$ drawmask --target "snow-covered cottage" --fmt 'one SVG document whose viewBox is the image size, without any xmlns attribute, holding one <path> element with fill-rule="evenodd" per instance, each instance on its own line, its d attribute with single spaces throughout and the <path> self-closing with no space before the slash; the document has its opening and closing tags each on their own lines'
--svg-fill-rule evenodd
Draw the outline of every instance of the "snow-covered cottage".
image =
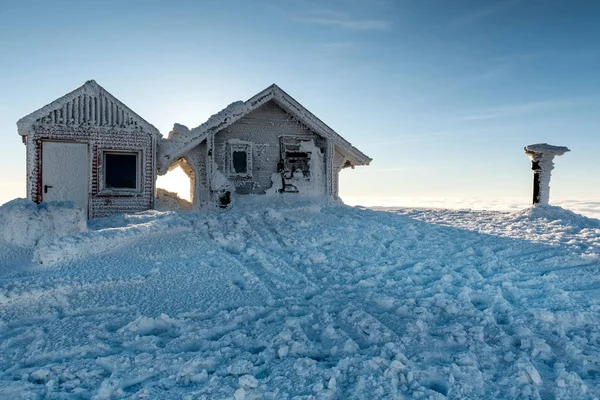
<svg viewBox="0 0 600 400">
<path fill-rule="evenodd" d="M 256 194 L 298 193 L 302 195 L 338 198 L 338 174 L 343 168 L 369 164 L 371 160 L 274 84 L 248 100 L 233 103 L 193 130 L 176 123 L 168 139 L 163 139 L 159 131 L 92 80 L 48 105 L 17 121 L 18 131 L 27 147 L 27 197 L 35 202 L 71 200 L 87 212 L 88 218 L 153 209 L 156 195 L 156 176 L 180 166 L 190 178 L 193 207 L 197 210 L 206 205 L 227 207 L 236 196 Z"/>
<path fill-rule="evenodd" d="M 162 137 L 157 129 L 130 109 L 92 80 L 73 91 L 16 122 L 18 131 L 27 147 L 27 197 L 35 202 L 71 200 L 86 211 L 89 218 L 101 217 L 113 214 L 142 211 L 153 208 L 155 195 L 157 142 Z"/>
<path fill-rule="evenodd" d="M 180 165 L 192 181 L 191 196 L 196 209 L 204 204 L 221 203 L 224 207 L 230 200 L 230 196 L 254 194 L 297 193 L 304 195 L 337 198 L 339 173 L 343 168 L 369 164 L 371 159 L 352 145 L 276 85 L 272 85 L 250 99 L 233 103 L 193 130 L 177 123 L 167 139 L 160 140 L 157 161 L 159 175 Z"/>
</svg>

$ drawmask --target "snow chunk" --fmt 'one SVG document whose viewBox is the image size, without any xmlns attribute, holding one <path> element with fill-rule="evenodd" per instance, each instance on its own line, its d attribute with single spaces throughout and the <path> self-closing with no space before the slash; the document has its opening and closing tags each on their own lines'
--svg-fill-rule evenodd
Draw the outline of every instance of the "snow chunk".
<svg viewBox="0 0 600 400">
<path fill-rule="evenodd" d="M 79 232 L 86 231 L 86 218 L 83 210 L 78 208 L 71 202 L 56 202 L 42 203 L 37 205 L 29 199 L 18 198 L 0 206 L 0 238 L 10 243 L 23 247 L 31 247 L 49 242 L 59 237 Z"/>
<path fill-rule="evenodd" d="M 245 398 L 245 390 L 242 388 L 240 388 L 236 390 L 234 394 L 234 399 L 237 400 L 244 400 Z"/>
<path fill-rule="evenodd" d="M 528 365 L 523 365 L 521 366 L 522 370 L 521 379 L 522 381 L 527 383 L 530 382 L 536 385 L 540 385 L 542 383 L 542 379 L 539 373 L 536 368 L 532 365 L 530 364 L 526 364 Z"/>
<path fill-rule="evenodd" d="M 128 331 L 140 335 L 155 335 L 172 331 L 180 325 L 179 321 L 171 318 L 167 315 L 163 313 L 159 317 L 155 318 L 140 316 L 130 323 L 121 329 L 121 331 Z"/>
<path fill-rule="evenodd" d="M 274 194 L 278 194 L 283 188 L 283 183 L 281 175 L 281 173 L 272 173 L 270 178 L 272 185 L 271 187 L 266 190 L 266 194 L 270 195 Z"/>
<path fill-rule="evenodd" d="M 238 381 L 240 386 L 244 388 L 254 388 L 258 387 L 258 381 L 254 376 L 247 374 L 249 375 L 244 375 L 240 377 Z"/>
<path fill-rule="evenodd" d="M 248 374 L 252 371 L 253 365 L 250 361 L 244 360 L 238 360 L 238 361 L 231 365 L 227 368 L 227 373 L 231 375 L 244 375 Z"/>
</svg>

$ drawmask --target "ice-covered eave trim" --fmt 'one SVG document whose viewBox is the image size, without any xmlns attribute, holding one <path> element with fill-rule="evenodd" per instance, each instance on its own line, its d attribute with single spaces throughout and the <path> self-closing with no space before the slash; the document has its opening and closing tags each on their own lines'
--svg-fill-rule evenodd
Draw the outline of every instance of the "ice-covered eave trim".
<svg viewBox="0 0 600 400">
<path fill-rule="evenodd" d="M 157 139 L 162 137 L 158 129 L 148 122 L 107 91 L 93 80 L 89 80 L 83 85 L 77 88 L 49 104 L 33 112 L 17 121 L 17 125 L 18 133 L 22 136 L 26 136 L 32 133 L 32 127 L 36 124 L 38 119 L 44 117 L 54 110 L 62 108 L 65 104 L 73 100 L 77 97 L 83 94 L 98 95 L 102 94 L 130 113 L 137 119 L 140 126 L 145 130 L 151 134 Z"/>
<path fill-rule="evenodd" d="M 231 125 L 242 117 L 250 112 L 245 102 L 238 101 L 231 104 L 224 109 L 213 115 L 205 122 L 197 127 L 190 130 L 186 126 L 179 124 L 175 124 L 173 130 L 170 134 L 168 139 L 163 139 L 159 142 L 158 149 L 158 173 L 163 174 L 167 172 L 171 166 L 187 153 L 204 141 L 208 136 L 224 129 Z M 173 136 L 173 132 L 178 133 Z"/>
<path fill-rule="evenodd" d="M 363 163 L 352 154 L 346 151 L 346 150 L 347 149 L 336 146 L 335 149 L 336 153 L 339 152 L 344 156 L 345 163 L 349 164 L 342 167 L 343 168 L 351 167 L 352 168 L 359 166 L 369 165 L 369 163 Z M 370 159 L 369 162 L 371 161 Z"/>
<path fill-rule="evenodd" d="M 243 117 L 271 100 L 275 101 L 280 107 L 318 134 L 331 140 L 347 154 L 353 165 L 368 165 L 373 160 L 361 152 L 344 139 L 314 115 L 276 85 L 273 84 L 245 102 L 239 101 L 231 104 L 227 107 L 209 118 L 206 122 L 191 130 L 182 125 L 176 124 L 174 128 L 181 136 L 174 136 L 168 140 L 162 140 L 159 146 L 159 173 L 165 173 L 169 167 L 185 154 L 204 141 L 211 134 L 216 133 L 228 127 Z"/>
</svg>

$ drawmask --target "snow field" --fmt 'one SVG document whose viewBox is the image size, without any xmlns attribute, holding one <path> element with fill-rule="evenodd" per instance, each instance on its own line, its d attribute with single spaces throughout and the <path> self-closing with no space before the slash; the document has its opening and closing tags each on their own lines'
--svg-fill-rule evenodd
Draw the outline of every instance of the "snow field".
<svg viewBox="0 0 600 400">
<path fill-rule="evenodd" d="M 0 262 L 10 263 L 0 282 L 0 398 L 185 399 L 442 399 L 447 398 L 592 399 L 600 397 L 600 273 L 599 252 L 600 222 L 553 207 L 512 213 L 402 209 L 383 211 L 305 203 L 296 205 L 242 206 L 225 213 L 181 214 L 150 212 L 92 221 L 88 232 L 67 236 L 36 250 L 36 261 L 48 261 L 40 264 L 29 261 L 32 254 L 6 244 Z"/>
</svg>

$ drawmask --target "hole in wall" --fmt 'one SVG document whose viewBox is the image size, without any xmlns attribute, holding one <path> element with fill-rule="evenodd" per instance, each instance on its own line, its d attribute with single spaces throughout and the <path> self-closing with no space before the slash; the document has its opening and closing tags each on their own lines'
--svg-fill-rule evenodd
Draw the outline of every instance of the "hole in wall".
<svg viewBox="0 0 600 400">
<path fill-rule="evenodd" d="M 189 201 L 192 201 L 192 190 L 190 177 L 185 173 L 181 166 L 177 166 L 177 167 L 169 171 L 164 175 L 157 177 L 157 188 L 163 189 L 170 192 L 175 193 L 182 199 Z"/>
<path fill-rule="evenodd" d="M 169 169 L 169 171 L 164 175 L 157 177 L 157 200 L 154 208 L 163 211 L 187 211 L 192 210 L 192 206 L 194 194 L 194 186 L 195 177 L 193 171 L 185 160 L 181 159 Z"/>
</svg>

